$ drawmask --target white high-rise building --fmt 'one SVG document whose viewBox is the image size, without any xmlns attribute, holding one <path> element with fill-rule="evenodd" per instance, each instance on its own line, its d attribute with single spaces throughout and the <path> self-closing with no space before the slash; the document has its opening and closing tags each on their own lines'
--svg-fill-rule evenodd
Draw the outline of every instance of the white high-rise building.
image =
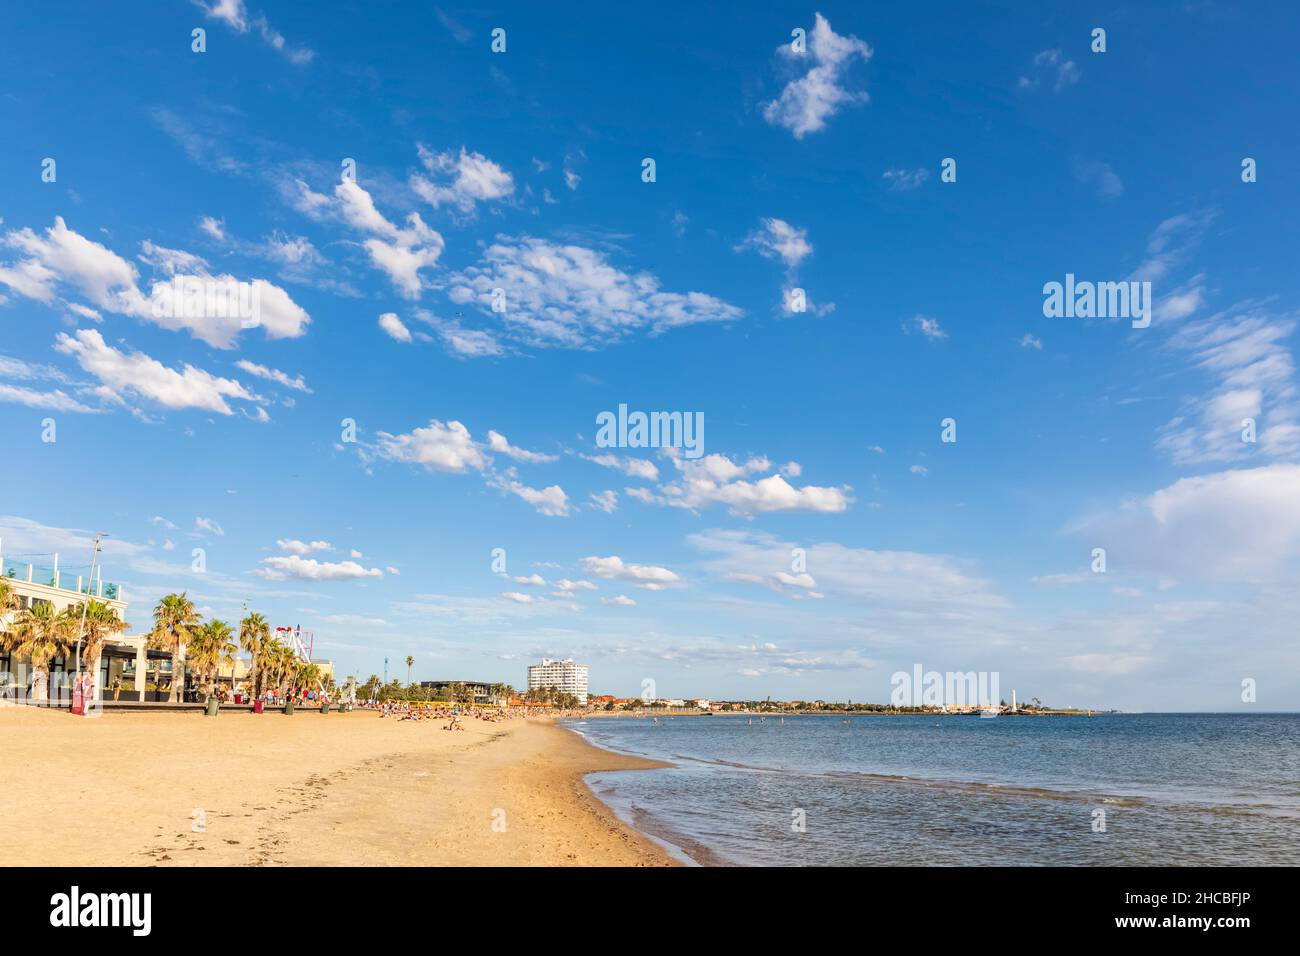
<svg viewBox="0 0 1300 956">
<path fill-rule="evenodd" d="M 562 692 L 576 696 L 582 705 L 586 705 L 588 696 L 588 665 L 577 664 L 572 659 L 560 660 L 543 659 L 541 663 L 528 666 L 528 690 L 553 687 L 557 688 Z"/>
</svg>

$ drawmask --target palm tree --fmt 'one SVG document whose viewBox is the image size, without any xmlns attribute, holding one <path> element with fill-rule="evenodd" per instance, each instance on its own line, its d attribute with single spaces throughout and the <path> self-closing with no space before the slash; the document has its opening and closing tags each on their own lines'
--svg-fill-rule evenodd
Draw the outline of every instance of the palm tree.
<svg viewBox="0 0 1300 956">
<path fill-rule="evenodd" d="M 21 607 L 19 596 L 7 578 L 0 577 L 0 614 L 12 610 L 17 610 Z"/>
<path fill-rule="evenodd" d="M 279 688 L 280 684 L 282 659 L 281 652 L 283 645 L 275 638 L 271 636 L 263 646 L 259 656 L 259 681 L 264 689 Z"/>
<path fill-rule="evenodd" d="M 414 659 L 412 656 L 408 655 L 405 660 L 406 665 L 408 669 L 408 679 L 407 684 L 410 685 L 410 672 L 412 665 L 413 667 Z"/>
<path fill-rule="evenodd" d="M 0 642 L 9 627 L 9 612 L 19 610 L 21 606 L 20 597 L 6 578 L 0 576 Z"/>
<path fill-rule="evenodd" d="M 210 620 L 192 634 L 188 648 L 187 657 L 191 664 L 201 675 L 200 687 L 206 699 L 210 695 L 215 676 L 223 666 L 233 667 L 235 654 L 238 648 L 234 641 L 231 627 L 222 620 Z"/>
<path fill-rule="evenodd" d="M 250 675 L 254 684 L 254 700 L 261 696 L 263 677 L 263 658 L 271 642 L 270 626 L 263 615 L 259 613 L 250 613 L 241 621 L 239 635 L 240 646 L 250 654 Z"/>
<path fill-rule="evenodd" d="M 16 656 L 28 660 L 32 669 L 32 686 L 31 701 L 48 701 L 49 662 L 55 657 L 66 654 L 68 650 L 66 619 L 54 612 L 53 605 L 46 601 L 42 601 L 20 611 L 3 640 L 3 645 Z"/>
<path fill-rule="evenodd" d="M 296 652 L 291 648 L 281 643 L 275 642 L 272 661 L 275 675 L 275 685 L 277 689 L 286 693 L 292 688 L 299 668 L 299 663 Z"/>
<path fill-rule="evenodd" d="M 323 685 L 321 668 L 317 664 L 309 662 L 303 665 L 297 674 L 296 684 L 297 688 L 305 688 L 309 690 L 321 689 Z"/>
<path fill-rule="evenodd" d="M 184 679 L 181 661 L 186 647 L 201 619 L 186 593 L 180 594 L 169 594 L 162 598 L 154 610 L 154 628 L 149 637 L 150 645 L 171 652 L 172 674 L 169 702 L 179 702 Z"/>
<path fill-rule="evenodd" d="M 104 642 L 110 636 L 127 630 L 128 626 L 106 603 L 91 599 L 84 604 L 84 631 L 82 625 L 83 605 L 79 604 L 70 606 L 62 612 L 70 640 L 74 645 L 78 631 L 82 632 L 82 661 L 86 671 L 93 679 L 98 680 L 99 660 L 102 654 Z"/>
</svg>

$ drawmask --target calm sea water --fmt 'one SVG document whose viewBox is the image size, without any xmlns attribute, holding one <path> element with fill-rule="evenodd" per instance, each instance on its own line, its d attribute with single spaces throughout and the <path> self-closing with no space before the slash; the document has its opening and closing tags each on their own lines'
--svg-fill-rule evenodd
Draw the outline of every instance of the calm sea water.
<svg viewBox="0 0 1300 956">
<path fill-rule="evenodd" d="M 623 819 L 698 863 L 784 865 L 1097 865 L 1300 864 L 1300 715 L 1160 715 L 1015 718 L 876 716 L 755 717 L 735 716 L 588 719 L 565 722 L 600 747 L 671 761 L 672 769 L 594 774 L 587 782 Z"/>
</svg>

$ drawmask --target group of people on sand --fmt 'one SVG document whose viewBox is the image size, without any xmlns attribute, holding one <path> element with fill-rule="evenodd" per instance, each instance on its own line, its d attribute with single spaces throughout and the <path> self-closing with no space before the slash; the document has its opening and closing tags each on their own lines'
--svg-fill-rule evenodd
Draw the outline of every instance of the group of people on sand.
<svg viewBox="0 0 1300 956">
<path fill-rule="evenodd" d="M 376 705 L 366 705 L 368 709 L 378 709 L 380 718 L 391 718 L 404 721 L 413 721 L 436 720 L 445 715 L 449 718 L 444 730 L 464 730 L 460 708 L 456 707 L 446 711 L 429 703 L 398 701 L 385 701 Z M 491 720 L 496 718 L 484 715 L 474 715 L 486 720 Z"/>
<path fill-rule="evenodd" d="M 582 711 L 532 707 L 517 707 L 499 708 L 457 704 L 450 707 L 436 702 L 404 701 L 366 701 L 359 704 L 362 709 L 377 711 L 380 718 L 390 718 L 415 721 L 440 719 L 445 716 L 448 721 L 443 729 L 453 731 L 465 729 L 464 719 L 469 717 L 489 724 L 530 717 L 579 716 Z"/>
</svg>

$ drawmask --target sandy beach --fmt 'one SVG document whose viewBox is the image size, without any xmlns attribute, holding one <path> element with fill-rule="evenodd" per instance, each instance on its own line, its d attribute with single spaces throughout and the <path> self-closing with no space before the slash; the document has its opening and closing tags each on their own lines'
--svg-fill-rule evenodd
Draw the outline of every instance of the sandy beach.
<svg viewBox="0 0 1300 956">
<path fill-rule="evenodd" d="M 0 789 L 0 864 L 8 865 L 273 866 L 385 865 L 661 866 L 675 863 L 661 848 L 621 823 L 583 784 L 583 775 L 597 770 L 650 769 L 656 763 L 603 751 L 545 720 L 468 721 L 465 732 L 446 732 L 443 721 L 401 721 L 368 712 L 253 716 L 240 708 L 209 719 L 197 713 L 107 713 L 93 720 L 23 707 L 0 707 L 0 739 L 5 740 Z"/>
</svg>

